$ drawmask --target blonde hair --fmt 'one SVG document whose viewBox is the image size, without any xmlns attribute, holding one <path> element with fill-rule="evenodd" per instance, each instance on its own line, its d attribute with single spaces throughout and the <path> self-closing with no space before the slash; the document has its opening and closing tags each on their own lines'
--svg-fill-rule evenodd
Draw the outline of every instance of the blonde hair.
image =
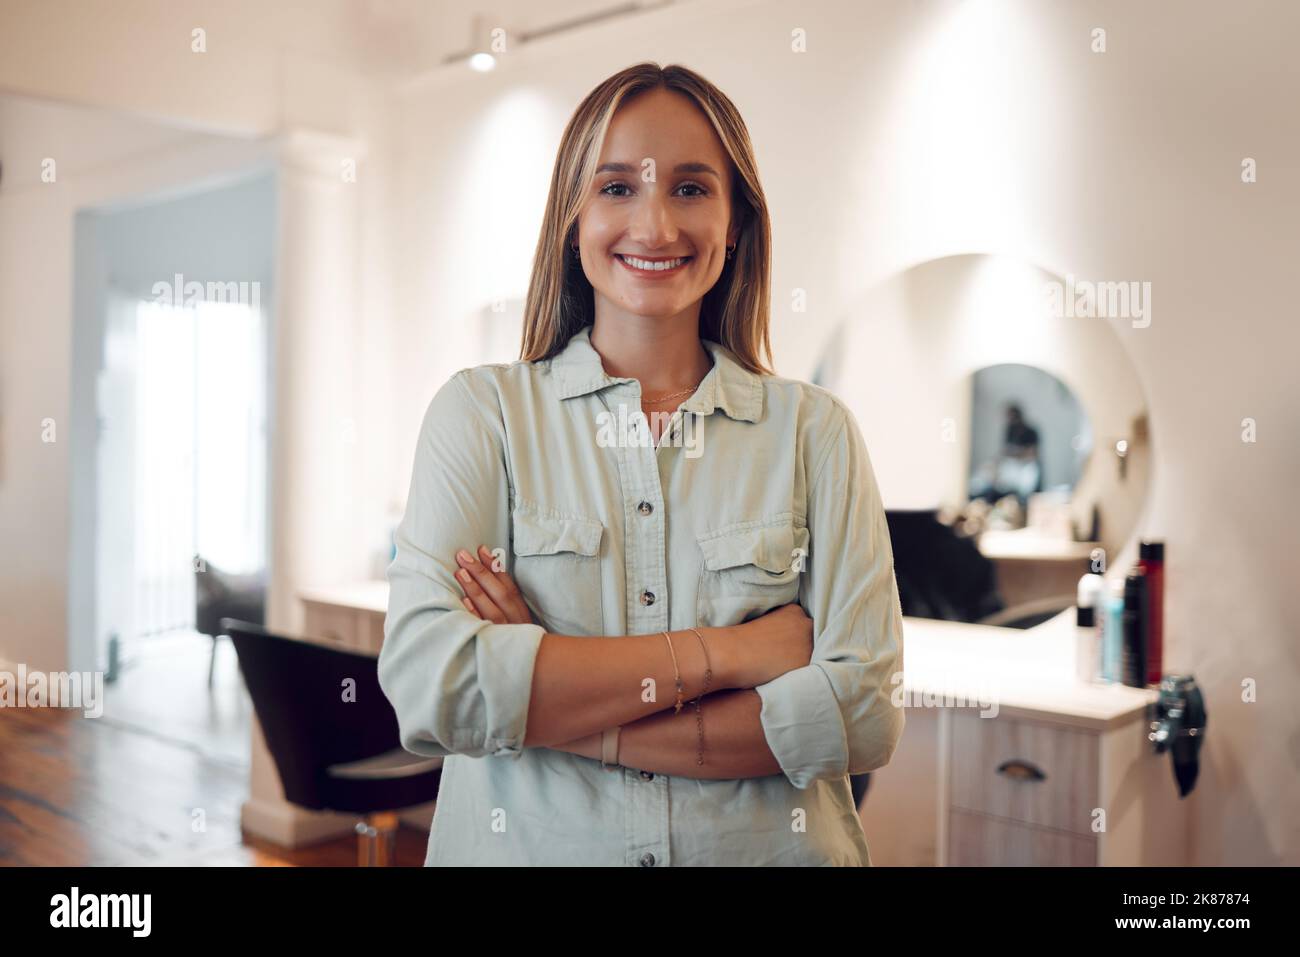
<svg viewBox="0 0 1300 957">
<path fill-rule="evenodd" d="M 554 357 L 574 334 L 594 321 L 594 292 L 578 260 L 570 254 L 569 241 L 585 199 L 591 187 L 607 130 L 620 103 L 657 87 L 678 92 L 690 97 L 712 124 L 733 164 L 732 215 L 740 226 L 733 260 L 727 260 L 718 281 L 703 298 L 700 313 L 700 337 L 723 344 L 752 373 L 771 374 L 770 317 L 770 221 L 747 128 L 733 102 L 709 81 L 683 66 L 643 62 L 622 70 L 602 82 L 585 97 L 568 122 L 559 145 L 524 308 L 521 359 L 531 361 Z"/>
</svg>

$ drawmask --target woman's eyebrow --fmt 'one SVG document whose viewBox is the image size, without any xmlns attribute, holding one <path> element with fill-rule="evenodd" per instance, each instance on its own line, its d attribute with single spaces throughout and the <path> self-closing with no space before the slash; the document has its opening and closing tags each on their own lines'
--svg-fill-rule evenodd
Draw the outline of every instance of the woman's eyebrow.
<svg viewBox="0 0 1300 957">
<path fill-rule="evenodd" d="M 677 174 L 686 173 L 709 174 L 721 179 L 717 171 L 707 163 L 699 162 L 688 162 L 679 164 L 672 171 Z M 634 173 L 639 172 L 639 166 L 633 164 L 621 162 L 609 162 L 600 165 L 596 171 L 596 175 L 604 172 L 625 173 Z"/>
</svg>

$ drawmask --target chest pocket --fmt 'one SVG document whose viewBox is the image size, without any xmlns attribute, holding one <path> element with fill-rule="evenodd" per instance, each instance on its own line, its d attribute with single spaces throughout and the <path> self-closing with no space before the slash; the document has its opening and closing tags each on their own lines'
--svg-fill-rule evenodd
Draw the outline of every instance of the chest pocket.
<svg viewBox="0 0 1300 957">
<path fill-rule="evenodd" d="M 602 586 L 599 554 L 604 530 L 602 523 L 593 519 L 557 515 L 530 503 L 520 502 L 512 511 L 512 549 L 514 557 L 513 576 L 534 614 L 535 620 L 550 632 L 572 635 L 599 635 L 603 633 Z"/>
<path fill-rule="evenodd" d="M 802 574 L 808 568 L 810 535 L 806 526 L 796 525 L 789 515 L 765 522 L 744 522 L 698 536 L 697 540 L 702 554 L 702 565 L 697 591 L 697 618 L 699 623 L 717 627 L 743 622 L 798 599 Z"/>
</svg>

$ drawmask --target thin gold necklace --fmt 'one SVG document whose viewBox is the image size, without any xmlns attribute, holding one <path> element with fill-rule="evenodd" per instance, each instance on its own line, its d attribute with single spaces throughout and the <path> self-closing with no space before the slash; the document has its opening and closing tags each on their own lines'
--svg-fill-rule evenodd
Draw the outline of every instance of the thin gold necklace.
<svg viewBox="0 0 1300 957">
<path fill-rule="evenodd" d="M 695 385 L 676 392 L 672 393 L 656 398 L 642 397 L 643 404 L 657 404 L 682 396 L 691 394 L 697 390 L 702 382 L 704 377 L 707 377 L 708 371 L 712 371 L 712 364 L 709 369 L 705 374 Z"/>
<path fill-rule="evenodd" d="M 681 396 L 691 394 L 699 388 L 698 383 L 696 385 L 679 391 L 656 398 L 642 397 L 642 402 L 649 404 L 658 404 Z"/>
</svg>

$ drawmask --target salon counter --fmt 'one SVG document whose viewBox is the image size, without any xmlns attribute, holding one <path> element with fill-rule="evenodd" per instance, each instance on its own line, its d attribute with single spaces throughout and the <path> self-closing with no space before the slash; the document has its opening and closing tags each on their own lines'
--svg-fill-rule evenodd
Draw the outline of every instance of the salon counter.
<svg viewBox="0 0 1300 957">
<path fill-rule="evenodd" d="M 1159 697 L 1155 690 L 1081 682 L 1074 677 L 1074 612 L 1073 608 L 1031 629 L 1018 630 L 914 618 L 904 618 L 904 677 L 899 697 L 908 710 L 903 738 L 889 766 L 874 772 L 861 812 L 874 863 L 881 865 L 1053 865 L 1082 866 L 1185 865 L 1191 858 L 1189 801 L 1179 799 L 1169 754 L 1155 755 L 1147 739 L 1149 705 Z"/>
</svg>

